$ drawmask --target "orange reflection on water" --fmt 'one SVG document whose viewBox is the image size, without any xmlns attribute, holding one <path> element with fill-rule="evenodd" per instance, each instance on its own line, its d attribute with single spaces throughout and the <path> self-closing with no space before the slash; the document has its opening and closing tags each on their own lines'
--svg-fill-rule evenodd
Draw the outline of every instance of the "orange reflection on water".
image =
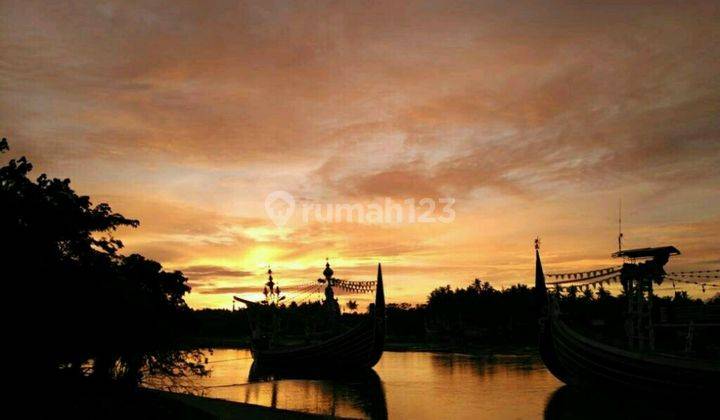
<svg viewBox="0 0 720 420">
<path fill-rule="evenodd" d="M 248 350 L 217 349 L 209 358 L 210 376 L 193 381 L 206 396 L 265 406 L 326 415 L 359 418 L 541 418 L 549 397 L 560 385 L 535 356 L 506 356 L 486 357 L 418 352 L 386 352 L 380 362 L 368 376 L 336 380 L 297 379 L 265 380 L 249 379 L 252 359 Z"/>
</svg>

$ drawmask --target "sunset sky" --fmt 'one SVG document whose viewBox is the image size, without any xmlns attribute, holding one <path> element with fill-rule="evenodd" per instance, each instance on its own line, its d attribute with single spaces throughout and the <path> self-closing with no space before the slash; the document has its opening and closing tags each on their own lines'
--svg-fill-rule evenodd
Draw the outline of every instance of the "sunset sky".
<svg viewBox="0 0 720 420">
<path fill-rule="evenodd" d="M 139 228 L 118 232 L 127 253 L 139 252 L 187 275 L 194 290 L 186 299 L 192 307 L 230 307 L 233 293 L 257 299 L 269 264 L 288 293 L 320 276 L 327 256 L 341 279 L 373 279 L 377 262 L 382 262 L 389 302 L 420 302 L 438 285 L 464 286 L 478 277 L 499 287 L 532 282 L 534 237 L 540 235 L 546 271 L 593 269 L 616 264 L 618 200 L 622 199 L 626 248 L 674 244 L 684 253 L 669 264 L 670 269 L 720 268 L 720 5 L 716 2 L 636 2 L 488 2 L 261 1 L 247 2 L 44 2 L 2 0 L 0 16 L 0 136 L 9 138 L 11 158 L 26 155 L 40 172 L 71 179 L 76 191 L 142 222 Z M 304 222 L 299 212 L 302 205 L 383 203 L 387 198 L 397 201 L 454 198 L 455 220 L 449 223 L 343 223 Z M 287 225 L 278 228 L 266 215 L 265 198 L 276 190 L 292 194 L 298 207 Z"/>
</svg>

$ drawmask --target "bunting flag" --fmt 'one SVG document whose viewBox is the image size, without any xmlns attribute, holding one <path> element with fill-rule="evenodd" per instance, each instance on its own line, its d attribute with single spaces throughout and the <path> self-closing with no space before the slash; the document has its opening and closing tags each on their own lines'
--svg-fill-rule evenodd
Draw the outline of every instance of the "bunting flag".
<svg viewBox="0 0 720 420">
<path fill-rule="evenodd" d="M 612 280 L 614 278 L 609 276 L 615 274 L 619 279 L 620 267 L 614 268 L 603 270 L 598 270 L 581 273 L 565 273 L 552 275 L 561 280 L 546 283 L 550 285 L 554 285 L 568 283 L 574 283 L 578 281 L 585 281 L 594 279 L 598 279 L 595 283 L 599 285 L 606 281 Z M 567 280 L 563 279 L 567 276 Z"/>
<path fill-rule="evenodd" d="M 346 280 L 334 279 L 333 285 L 339 287 L 344 290 L 353 293 L 370 293 L 375 291 L 376 281 L 350 281 Z"/>
<path fill-rule="evenodd" d="M 693 274 L 714 273 L 720 273 L 720 269 L 715 269 L 717 270 L 701 270 L 693 271 L 675 272 L 667 273 L 670 275 L 688 275 Z"/>
<path fill-rule="evenodd" d="M 546 283 L 555 287 L 557 291 L 565 291 L 569 288 L 560 286 L 562 284 L 581 282 L 583 283 L 575 285 L 581 290 L 587 290 L 591 287 L 594 289 L 604 284 L 609 285 L 612 283 L 618 283 L 621 279 L 620 267 L 577 273 L 547 274 L 560 279 L 568 279 L 559 281 Z M 698 276 L 683 279 L 679 278 L 673 278 L 668 275 L 666 279 L 671 280 L 674 288 L 677 282 L 696 285 L 705 291 L 708 288 L 720 288 L 720 284 L 713 284 L 711 280 L 699 280 L 706 278 L 713 279 L 720 276 L 710 276 L 706 277 Z M 363 289 L 363 291 L 367 290 L 372 291 L 372 289 Z M 595 279 L 595 281 L 586 281 Z"/>
<path fill-rule="evenodd" d="M 705 292 L 707 287 L 708 288 L 720 288 L 720 285 L 716 284 L 709 284 L 705 282 L 701 282 L 689 280 L 674 278 L 669 278 L 672 282 L 673 283 L 673 287 L 675 287 L 675 282 L 683 283 L 688 284 L 692 284 L 701 287 L 702 291 Z"/>
<path fill-rule="evenodd" d="M 556 273 L 554 274 L 550 273 L 546 274 L 546 276 L 555 278 L 563 280 L 565 279 L 572 280 L 584 280 L 599 277 L 618 272 L 621 270 L 622 266 L 615 266 L 606 268 L 587 271 L 582 272 L 566 273 Z"/>
</svg>

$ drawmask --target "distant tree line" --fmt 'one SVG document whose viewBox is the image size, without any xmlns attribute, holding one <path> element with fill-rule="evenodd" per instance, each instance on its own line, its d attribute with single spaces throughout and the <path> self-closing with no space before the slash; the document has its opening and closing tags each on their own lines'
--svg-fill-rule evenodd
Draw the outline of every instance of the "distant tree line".
<svg viewBox="0 0 720 420">
<path fill-rule="evenodd" d="M 388 304 L 386 310 L 387 316 L 388 340 L 389 344 L 413 344 L 461 350 L 472 346 L 516 346 L 535 347 L 537 340 L 537 316 L 534 289 L 522 284 L 496 290 L 490 283 L 477 279 L 464 288 L 439 287 L 432 291 L 424 304 Z M 571 287 L 560 296 L 560 306 L 568 322 L 586 334 L 619 346 L 625 345 L 625 315 L 627 303 L 623 294 L 614 296 L 605 288 L 580 290 L 576 287 Z M 203 309 L 189 312 L 185 333 L 189 337 L 199 338 L 199 343 L 231 344 L 248 343 L 250 332 L 246 309 L 236 311 Z M 671 322 L 681 313 L 691 313 L 701 317 L 713 307 L 715 315 L 720 307 L 720 294 L 706 301 L 690 298 L 686 292 L 678 292 L 672 297 L 654 297 L 653 302 L 653 316 L 656 322 Z M 275 311 L 280 320 L 278 326 L 285 334 L 299 336 L 311 333 L 315 321 L 321 314 L 319 301 L 312 303 L 281 305 Z M 684 348 L 687 329 L 658 329 L 655 337 L 659 347 L 680 351 Z M 720 355 L 718 335 L 710 332 L 696 331 L 693 354 Z M 344 313 L 342 319 L 348 326 L 358 321 L 362 314 Z"/>
</svg>

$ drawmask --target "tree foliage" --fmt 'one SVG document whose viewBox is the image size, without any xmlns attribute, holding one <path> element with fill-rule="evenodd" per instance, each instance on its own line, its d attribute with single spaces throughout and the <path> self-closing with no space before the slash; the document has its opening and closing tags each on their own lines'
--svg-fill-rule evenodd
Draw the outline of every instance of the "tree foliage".
<svg viewBox="0 0 720 420">
<path fill-rule="evenodd" d="M 30 349 L 31 367 L 43 375 L 56 375 L 60 373 L 80 373 L 89 361 L 93 361 L 93 375 L 101 380 L 120 379 L 136 384 L 142 371 L 148 367 L 148 361 L 174 359 L 158 356 L 168 351 L 172 338 L 173 325 L 181 312 L 187 310 L 183 297 L 190 289 L 182 272 L 165 272 L 159 263 L 137 255 L 124 256 L 119 253 L 124 244 L 113 236 L 118 229 L 138 227 L 139 222 L 117 213 L 106 203 L 94 205 L 88 196 L 79 195 L 73 190 L 69 179 L 50 178 L 42 174 L 33 181 L 30 176 L 34 166 L 23 156 L 0 168 L 0 258 L 2 275 L 10 301 L 7 309 L 18 318 L 10 326 L 11 337 Z M 7 140 L 0 141 L 0 151 L 6 153 L 9 149 Z"/>
</svg>

